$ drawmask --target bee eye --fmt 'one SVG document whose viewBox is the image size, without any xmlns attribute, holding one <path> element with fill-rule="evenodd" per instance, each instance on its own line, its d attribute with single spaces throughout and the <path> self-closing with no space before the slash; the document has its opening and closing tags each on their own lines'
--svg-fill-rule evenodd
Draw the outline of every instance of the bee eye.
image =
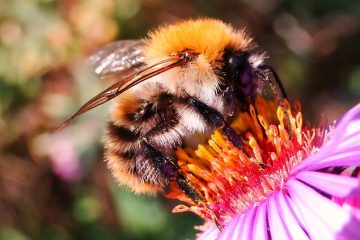
<svg viewBox="0 0 360 240">
<path fill-rule="evenodd" d="M 251 96 L 256 86 L 256 80 L 253 73 L 251 64 L 249 62 L 249 52 L 231 52 L 225 59 L 224 74 L 225 72 L 225 79 L 229 81 L 234 87 L 235 91 L 240 92 L 245 96 Z"/>
<path fill-rule="evenodd" d="M 235 69 L 238 73 L 240 70 L 240 72 L 244 71 L 250 66 L 248 60 L 249 54 L 246 52 L 241 52 L 243 53 L 238 53 L 230 55 L 228 59 L 228 65 L 229 69 L 234 71 Z"/>
</svg>

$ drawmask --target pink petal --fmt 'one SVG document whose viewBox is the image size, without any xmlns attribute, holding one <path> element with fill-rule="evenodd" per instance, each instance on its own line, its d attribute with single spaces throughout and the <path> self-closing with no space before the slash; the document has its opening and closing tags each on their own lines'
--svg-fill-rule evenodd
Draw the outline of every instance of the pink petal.
<svg viewBox="0 0 360 240">
<path fill-rule="evenodd" d="M 254 212 L 254 207 L 249 207 L 249 209 L 243 214 L 235 216 L 233 220 L 229 223 L 228 224 L 220 235 L 218 239 L 219 240 L 228 240 L 247 239 L 251 239 L 250 235 L 252 234 L 252 224 L 254 216 L 255 210 Z"/>
<path fill-rule="evenodd" d="M 336 151 L 341 151 L 341 150 L 350 148 L 353 146 L 357 146 L 360 140 L 360 134 L 359 136 L 360 130 L 360 126 L 359 121 L 355 121 L 357 122 L 351 122 L 347 127 L 347 131 L 342 137 L 341 141 L 342 142 L 338 141 L 338 145 L 336 147 Z"/>
<path fill-rule="evenodd" d="M 358 145 L 356 139 L 359 140 L 360 126 L 359 128 L 360 120 L 360 103 L 346 113 L 338 122 L 333 133 L 334 138 L 327 145 L 327 151 L 341 151 L 344 149 L 352 148 L 350 147 Z M 354 141 L 349 141 L 352 139 Z"/>
<path fill-rule="evenodd" d="M 266 209 L 266 204 L 262 204 L 258 206 L 257 206 L 255 210 L 256 210 L 254 221 L 253 234 L 252 232 L 253 239 L 269 240 L 268 239 L 268 232 L 267 228 L 268 228 L 267 224 Z"/>
<path fill-rule="evenodd" d="M 289 233 L 283 219 L 282 218 L 279 213 L 278 210 L 276 203 L 277 199 L 277 193 L 274 193 L 274 195 L 270 197 L 267 201 L 268 213 L 268 219 L 271 236 L 271 239 L 284 239 L 282 240 L 291 239 Z"/>
<path fill-rule="evenodd" d="M 240 215 L 237 215 L 228 223 L 223 231 L 222 231 L 217 239 L 218 240 L 228 240 L 237 239 L 232 237 L 234 237 L 234 235 L 238 235 L 238 232 L 242 225 L 241 225 L 243 214 L 238 214 Z"/>
<path fill-rule="evenodd" d="M 317 224 L 317 231 L 327 235 L 340 237 L 343 239 L 360 239 L 360 222 L 345 211 L 338 205 L 309 187 L 298 181 L 290 179 L 287 183 L 288 189 L 291 197 L 297 205 L 303 206 L 301 210 L 308 216 L 312 216 L 309 222 L 303 222 L 305 229 L 311 228 L 313 224 Z M 323 235 L 321 239 L 327 239 Z"/>
<path fill-rule="evenodd" d="M 294 211 L 291 209 L 288 203 L 285 199 L 285 198 L 289 198 L 282 193 L 284 192 L 279 192 L 278 196 L 277 197 L 277 206 L 282 217 L 284 222 L 285 222 L 290 235 L 291 239 L 304 240 L 309 240 L 309 238 L 304 231 L 300 225 L 300 222 Z"/>
<path fill-rule="evenodd" d="M 256 207 L 250 207 L 245 214 L 242 224 L 243 226 L 240 233 L 240 239 L 252 239 L 253 223 L 255 215 L 255 211 L 254 208 Z"/>
<path fill-rule="evenodd" d="M 318 169 L 326 167 L 339 166 L 359 166 L 360 164 L 360 104 L 359 104 L 353 108 L 345 114 L 336 126 L 330 141 L 325 144 L 319 151 L 319 152 L 300 163 L 297 167 L 293 169 L 292 173 L 295 173 L 303 169 Z"/>
<path fill-rule="evenodd" d="M 249 207 L 249 208 L 244 214 L 235 216 L 233 220 L 228 224 L 220 235 L 218 239 L 219 240 L 228 240 L 247 239 L 251 239 L 252 229 L 254 216 L 255 210 L 254 212 L 254 207 Z"/>
<path fill-rule="evenodd" d="M 334 138 L 334 142 L 332 145 L 336 147 L 336 150 L 346 149 L 350 146 L 358 145 L 358 140 L 357 142 L 351 141 L 348 140 L 351 139 L 358 139 L 359 141 L 360 125 L 360 104 L 358 104 L 349 111 L 339 120 L 334 132 L 334 135 L 337 135 L 337 138 Z"/>
<path fill-rule="evenodd" d="M 298 218 L 303 229 L 307 232 L 311 239 L 331 239 L 331 236 L 335 235 L 329 231 L 324 225 L 322 217 L 316 216 L 310 207 L 309 208 L 309 203 L 305 204 L 298 196 L 298 193 L 293 189 L 289 186 L 289 191 L 290 197 L 285 198 L 290 208 Z M 310 204 L 314 204 L 311 199 L 311 196 L 307 196 L 310 200 Z M 316 203 L 317 206 L 320 203 Z"/>
<path fill-rule="evenodd" d="M 346 150 L 348 151 L 338 152 L 333 152 L 332 155 L 323 155 L 325 154 L 319 155 L 315 155 L 311 158 L 310 158 L 306 160 L 311 160 L 311 162 L 306 162 L 308 163 L 306 167 L 300 163 L 299 166 L 301 166 L 304 168 L 301 170 L 317 170 L 329 167 L 346 166 L 360 166 L 360 147 L 358 147 L 351 149 Z"/>
<path fill-rule="evenodd" d="M 197 236 L 197 240 L 213 240 L 217 239 L 217 238 L 219 234 L 219 229 L 215 226 L 213 226 L 211 227 L 206 230 L 198 237 Z"/>
<path fill-rule="evenodd" d="M 333 196 L 342 197 L 355 197 L 360 195 L 360 179 L 357 178 L 325 173 L 309 171 L 305 171 L 296 175 L 296 178 L 299 179 L 316 188 Z"/>
</svg>

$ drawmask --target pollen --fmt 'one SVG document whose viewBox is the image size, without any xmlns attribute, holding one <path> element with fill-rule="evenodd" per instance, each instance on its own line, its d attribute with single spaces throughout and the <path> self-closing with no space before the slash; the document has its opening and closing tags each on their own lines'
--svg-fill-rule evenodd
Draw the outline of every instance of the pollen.
<svg viewBox="0 0 360 240">
<path fill-rule="evenodd" d="M 209 139 L 204 143 L 195 148 L 177 149 L 178 164 L 180 168 L 179 172 L 185 176 L 196 190 L 204 197 L 202 201 L 195 203 L 184 194 L 175 184 L 171 184 L 170 191 L 167 197 L 179 199 L 185 203 L 174 208 L 173 212 L 181 212 L 188 211 L 193 212 L 206 220 L 213 221 L 219 224 L 224 224 L 237 213 L 242 213 L 250 206 L 259 204 L 275 191 L 283 188 L 292 168 L 323 144 L 322 140 L 324 131 L 322 128 L 311 128 L 303 125 L 300 105 L 296 102 L 293 107 L 285 100 L 281 102 L 267 100 L 263 98 L 259 98 L 249 107 L 248 111 L 240 112 L 230 126 L 239 134 L 244 144 L 243 148 L 236 148 L 219 129 L 214 131 Z"/>
</svg>

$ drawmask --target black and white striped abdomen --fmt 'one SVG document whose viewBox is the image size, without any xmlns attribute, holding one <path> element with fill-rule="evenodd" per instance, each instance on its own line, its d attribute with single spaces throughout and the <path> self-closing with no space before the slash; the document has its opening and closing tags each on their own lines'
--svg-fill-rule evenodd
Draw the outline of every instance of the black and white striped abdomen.
<svg viewBox="0 0 360 240">
<path fill-rule="evenodd" d="M 105 153 L 108 165 L 112 170 L 113 174 L 120 184 L 128 187 L 135 192 L 153 192 L 163 188 L 167 184 L 169 179 L 164 174 L 154 160 L 147 156 L 144 147 L 144 141 L 152 146 L 174 162 L 175 166 L 175 150 L 184 143 L 184 139 L 196 131 L 203 132 L 206 127 L 205 123 L 199 115 L 190 108 L 181 103 L 177 97 L 158 88 L 153 90 L 151 95 L 147 95 L 137 96 L 130 93 L 119 98 L 111 112 L 111 115 L 104 138 L 105 142 Z"/>
</svg>

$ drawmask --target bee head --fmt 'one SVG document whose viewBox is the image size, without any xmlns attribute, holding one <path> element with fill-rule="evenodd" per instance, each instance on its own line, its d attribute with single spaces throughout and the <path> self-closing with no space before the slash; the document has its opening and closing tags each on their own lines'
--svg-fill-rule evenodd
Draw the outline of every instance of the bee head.
<svg viewBox="0 0 360 240">
<path fill-rule="evenodd" d="M 149 33 L 143 50 L 145 62 L 150 65 L 161 61 L 177 53 L 181 53 L 188 50 L 197 53 L 195 60 L 186 65 L 173 70 L 171 76 L 167 76 L 166 84 L 169 89 L 185 89 L 188 94 L 202 98 L 212 99 L 218 88 L 220 81 L 218 73 L 224 66 L 223 56 L 226 48 L 237 49 L 238 51 L 247 49 L 252 40 L 245 35 L 243 30 L 237 30 L 221 21 L 213 19 L 201 18 L 202 19 L 184 21 L 173 25 L 169 25 L 161 27 Z"/>
<path fill-rule="evenodd" d="M 199 18 L 201 19 L 183 21 L 173 25 L 165 25 L 149 33 L 146 42 L 146 46 L 144 50 L 145 59 L 151 64 L 151 61 L 157 61 L 162 60 L 172 54 L 189 49 L 196 52 L 209 62 L 213 67 L 219 59 L 221 60 L 223 50 L 228 47 L 235 49 L 246 49 L 251 41 L 251 39 L 245 36 L 244 31 L 235 29 L 231 26 L 221 21 L 207 18 Z"/>
<path fill-rule="evenodd" d="M 224 55 L 224 64 L 223 71 L 225 75 L 227 81 L 236 82 L 241 85 L 247 85 L 251 79 L 252 65 L 249 60 L 250 55 L 249 52 L 245 51 L 226 51 Z"/>
<path fill-rule="evenodd" d="M 263 55 L 258 55 L 249 51 L 239 51 L 231 49 L 226 49 L 223 60 L 224 61 L 224 65 L 222 69 L 223 79 L 226 85 L 232 85 L 236 92 L 241 94 L 243 98 L 244 97 L 250 97 L 254 95 L 259 84 L 258 71 L 257 69 L 260 63 L 261 65 L 263 60 Z"/>
</svg>

